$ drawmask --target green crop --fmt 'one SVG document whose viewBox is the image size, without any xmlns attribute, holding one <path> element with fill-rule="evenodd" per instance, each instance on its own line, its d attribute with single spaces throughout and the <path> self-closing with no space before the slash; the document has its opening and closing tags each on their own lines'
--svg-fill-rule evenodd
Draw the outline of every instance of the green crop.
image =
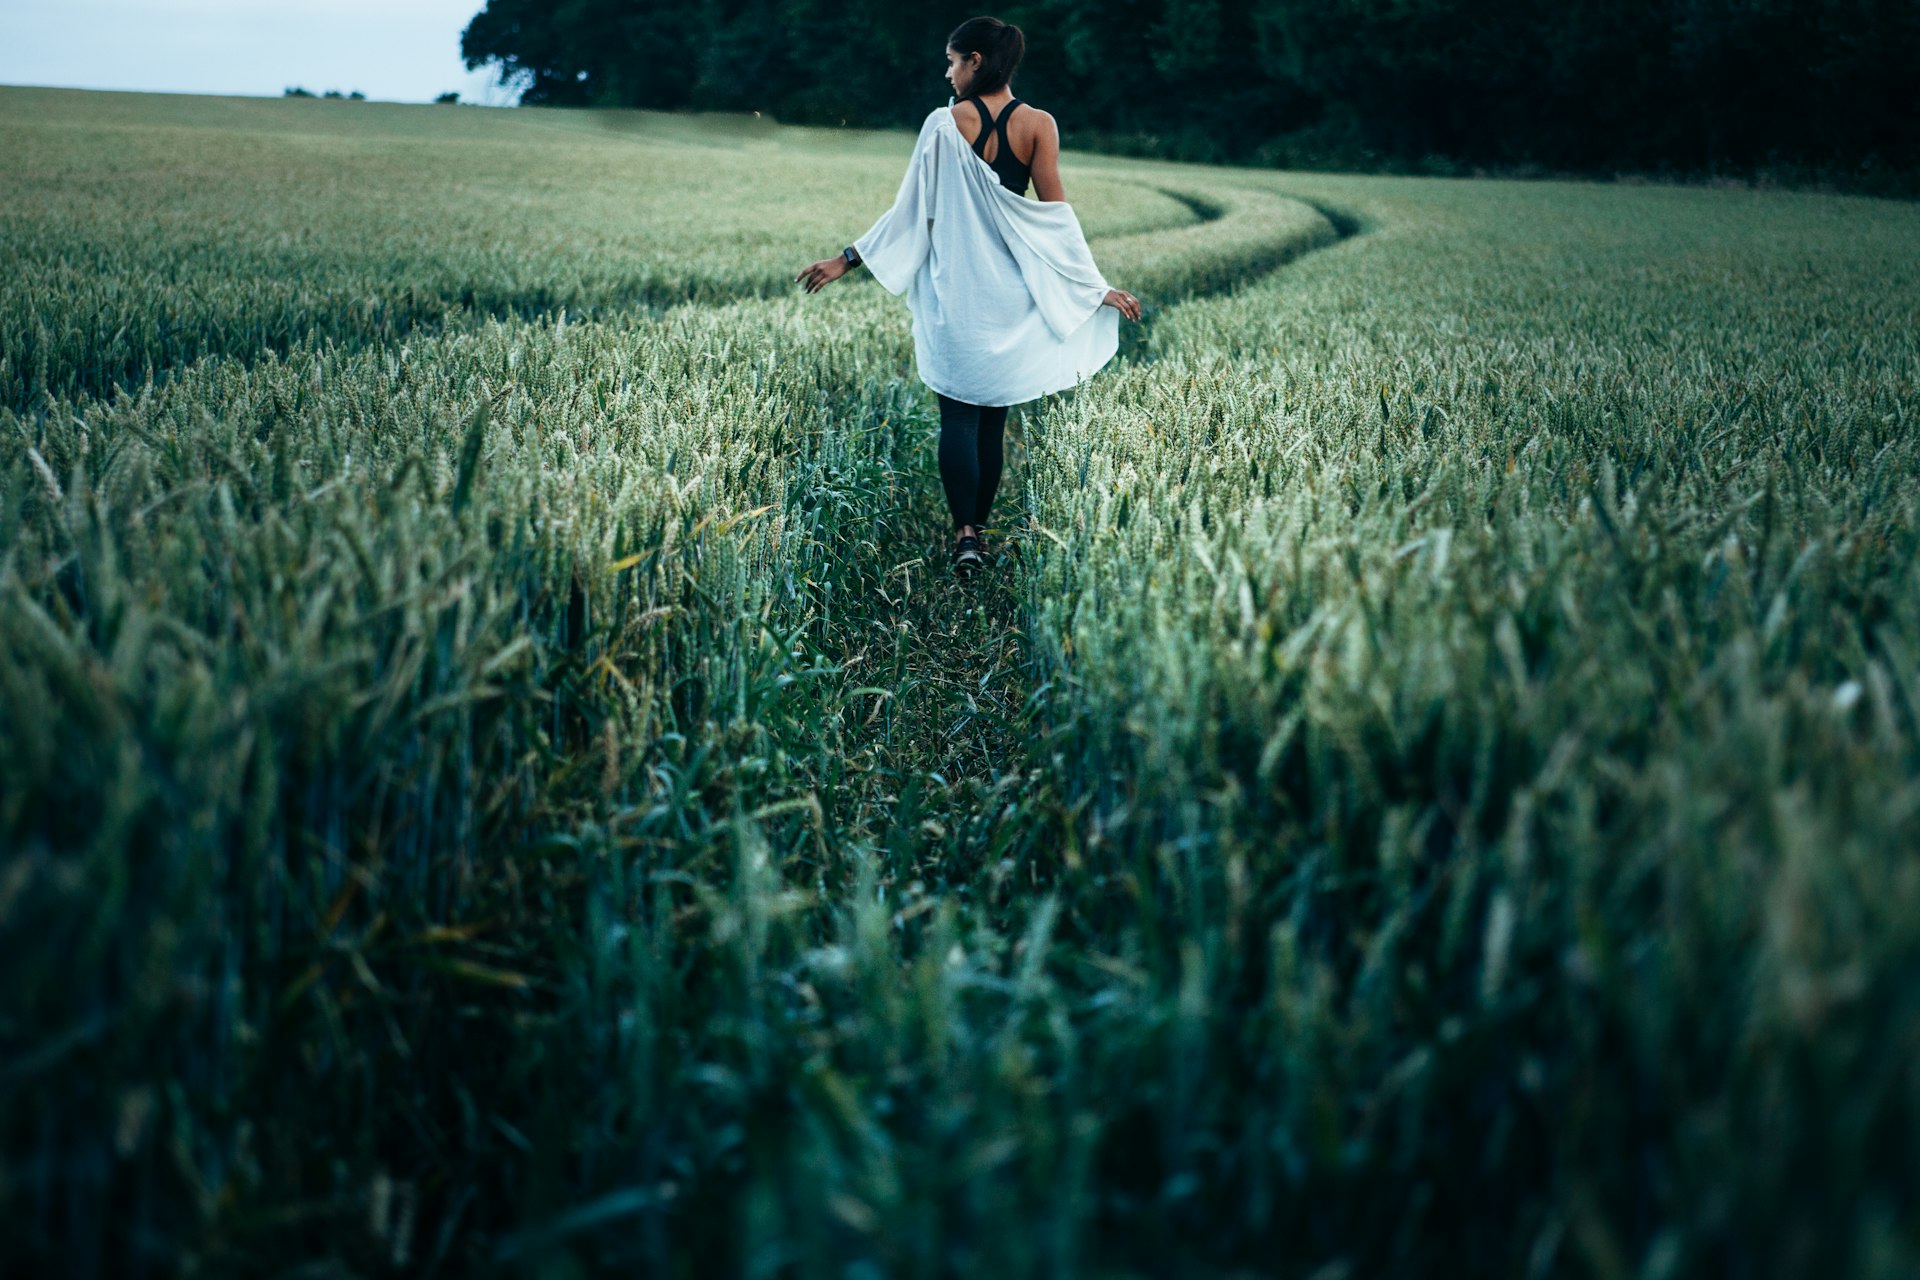
<svg viewBox="0 0 1920 1280">
<path fill-rule="evenodd" d="M 471 110 L 443 123 L 372 103 L 348 120 L 333 103 L 181 101 L 154 113 L 141 97 L 11 89 L 0 92 L 1 252 L 12 269 L 0 288 L 0 403 L 24 409 L 42 395 L 98 394 L 167 373 L 202 355 L 247 356 L 325 339 L 351 345 L 402 340 L 419 327 L 493 318 L 656 310 L 677 303 L 779 296 L 790 290 L 796 245 L 823 257 L 856 238 L 891 201 L 912 142 L 882 135 L 850 154 L 786 137 L 823 131 L 696 129 L 643 113 L 505 115 L 480 129 Z M 1098 175 L 1074 179 L 1090 235 L 1179 228 L 1196 215 L 1164 192 Z"/>
<path fill-rule="evenodd" d="M 802 297 L 792 275 L 863 231 L 895 189 L 908 138 L 632 113 L 450 110 L 0 90 L 0 164 L 0 736 L 0 1260 L 34 1272 L 1027 1275 L 1908 1274 L 1920 1177 L 1920 665 L 1920 220 L 1909 206 L 1802 194 L 1320 177 L 1071 156 L 1065 180 L 1105 273 L 1147 304 L 1118 361 L 1083 388 L 1020 410 L 986 580 L 956 584 L 906 308 L 863 276 Z"/>
</svg>

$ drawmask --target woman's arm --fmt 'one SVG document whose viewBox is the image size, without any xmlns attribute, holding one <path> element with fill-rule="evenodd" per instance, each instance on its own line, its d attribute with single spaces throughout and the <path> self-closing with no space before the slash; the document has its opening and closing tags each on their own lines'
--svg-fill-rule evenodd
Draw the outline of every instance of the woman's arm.
<svg viewBox="0 0 1920 1280">
<path fill-rule="evenodd" d="M 1037 121 L 1038 133 L 1035 147 L 1029 167 L 1037 200 L 1047 202 L 1064 202 L 1066 198 L 1059 174 L 1060 141 L 1056 122 L 1051 114 L 1035 109 L 1033 113 Z"/>
<path fill-rule="evenodd" d="M 1029 167 L 1037 199 L 1044 202 L 1065 202 L 1066 198 L 1058 169 L 1060 147 L 1057 123 L 1050 114 L 1036 109 L 1034 113 L 1039 125 L 1039 132 L 1031 162 Z M 1135 296 L 1123 290 L 1109 289 L 1102 305 L 1113 307 L 1129 320 L 1139 321 L 1141 313 L 1140 304 Z"/>
<path fill-rule="evenodd" d="M 931 217 L 930 177 L 928 171 L 937 116 L 932 112 L 923 126 L 892 206 L 851 246 L 857 258 L 884 287 L 896 295 L 904 293 L 930 250 L 929 222 Z M 852 268 L 844 257 L 813 262 L 795 277 L 811 294 Z"/>
</svg>

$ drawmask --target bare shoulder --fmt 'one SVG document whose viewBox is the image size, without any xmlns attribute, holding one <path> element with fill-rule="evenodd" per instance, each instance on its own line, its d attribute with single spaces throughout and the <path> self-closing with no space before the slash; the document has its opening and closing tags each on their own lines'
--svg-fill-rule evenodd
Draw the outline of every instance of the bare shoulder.
<svg viewBox="0 0 1920 1280">
<path fill-rule="evenodd" d="M 1030 157 L 1048 150 L 1057 145 L 1058 129 L 1054 117 L 1048 112 L 1034 106 L 1022 99 L 1018 110 L 1009 117 L 1009 136 L 1016 149 L 1016 154 L 1024 154 Z"/>
<path fill-rule="evenodd" d="M 1047 112 L 1034 107 L 1023 131 L 1028 142 L 1021 144 L 1031 158 L 1029 162 L 1050 166 L 1060 150 L 1058 125 L 1054 117 Z"/>
<path fill-rule="evenodd" d="M 933 119 L 937 117 L 940 112 L 944 112 L 952 118 L 963 134 L 971 140 L 973 133 L 977 132 L 980 122 L 978 114 L 969 101 L 962 99 L 946 107 L 936 108 Z"/>
</svg>

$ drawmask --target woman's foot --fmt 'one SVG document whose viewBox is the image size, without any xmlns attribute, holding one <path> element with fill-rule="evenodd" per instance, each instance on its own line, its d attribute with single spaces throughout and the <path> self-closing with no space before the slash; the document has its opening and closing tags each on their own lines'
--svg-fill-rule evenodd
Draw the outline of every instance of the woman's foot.
<svg viewBox="0 0 1920 1280">
<path fill-rule="evenodd" d="M 985 562 L 982 545 L 978 537 L 972 532 L 963 532 L 957 539 L 953 554 L 954 568 L 964 576 L 970 576 L 984 566 Z"/>
</svg>

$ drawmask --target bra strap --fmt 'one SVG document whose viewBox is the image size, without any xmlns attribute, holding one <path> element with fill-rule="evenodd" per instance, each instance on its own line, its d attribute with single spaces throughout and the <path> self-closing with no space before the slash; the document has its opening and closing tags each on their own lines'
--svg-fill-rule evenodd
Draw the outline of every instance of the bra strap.
<svg viewBox="0 0 1920 1280">
<path fill-rule="evenodd" d="M 975 153 L 984 159 L 984 145 L 994 124 L 992 114 L 977 95 L 969 95 L 967 101 L 972 102 L 981 116 L 981 129 L 971 145 Z"/>
<path fill-rule="evenodd" d="M 1015 108 L 1022 105 L 1022 100 L 1015 98 L 1010 100 L 1001 113 L 996 123 L 1003 140 L 1006 138 L 1006 123 Z"/>
<path fill-rule="evenodd" d="M 978 135 L 971 145 L 975 153 L 984 159 L 984 147 L 990 132 L 998 132 L 1002 146 L 997 155 L 1004 156 L 1017 165 L 1021 163 L 1013 153 L 1006 123 L 1015 108 L 1023 104 L 1022 100 L 1014 98 L 1004 107 L 996 120 L 977 95 L 969 95 L 966 100 L 974 104 L 982 119 L 982 127 Z"/>
</svg>

